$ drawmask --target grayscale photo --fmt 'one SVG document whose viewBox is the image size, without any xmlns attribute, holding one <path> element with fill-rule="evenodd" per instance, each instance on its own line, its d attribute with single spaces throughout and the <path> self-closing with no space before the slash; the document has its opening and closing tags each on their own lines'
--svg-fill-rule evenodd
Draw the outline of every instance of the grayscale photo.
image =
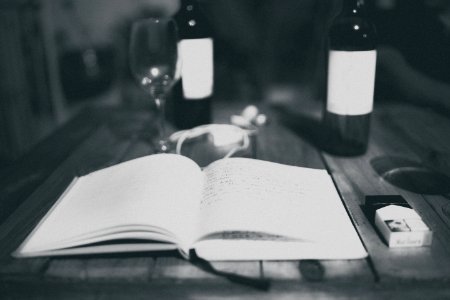
<svg viewBox="0 0 450 300">
<path fill-rule="evenodd" d="M 31 299 L 348 299 L 450 299 L 450 63 L 450 0 L 0 0 L 0 300 Z"/>
</svg>

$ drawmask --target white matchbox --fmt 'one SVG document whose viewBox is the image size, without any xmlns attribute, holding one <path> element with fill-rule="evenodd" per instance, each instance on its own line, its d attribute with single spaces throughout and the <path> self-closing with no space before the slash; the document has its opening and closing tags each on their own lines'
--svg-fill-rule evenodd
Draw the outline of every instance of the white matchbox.
<svg viewBox="0 0 450 300">
<path fill-rule="evenodd" d="M 411 247 L 430 246 L 432 241 L 432 232 L 428 226 L 423 221 L 419 215 L 413 209 L 396 205 L 388 205 L 375 211 L 375 224 L 390 248 Z"/>
</svg>

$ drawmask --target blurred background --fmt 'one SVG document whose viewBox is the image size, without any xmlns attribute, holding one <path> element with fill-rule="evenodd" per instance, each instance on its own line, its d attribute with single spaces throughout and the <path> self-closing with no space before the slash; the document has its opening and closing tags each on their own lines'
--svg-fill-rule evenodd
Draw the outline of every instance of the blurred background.
<svg viewBox="0 0 450 300">
<path fill-rule="evenodd" d="M 0 166 L 11 163 L 87 106 L 95 104 L 117 105 L 139 108 L 146 107 L 147 99 L 131 79 L 128 68 L 127 53 L 129 30 L 133 21 L 145 17 L 175 15 L 179 6 L 179 0 L 0 0 L 0 149 Z M 326 34 L 332 19 L 339 11 L 342 0 L 200 0 L 214 34 L 215 46 L 215 98 L 226 101 L 269 102 L 295 102 L 300 96 L 320 102 L 324 99 L 326 74 Z M 394 68 L 397 62 L 405 60 L 430 78 L 444 84 L 439 94 L 448 95 L 450 46 L 449 37 L 450 17 L 449 0 L 365 0 L 377 27 L 380 44 L 388 46 L 380 48 L 380 69 L 387 74 L 377 77 L 377 95 L 383 95 L 383 99 L 404 94 L 413 101 L 420 102 Z M 426 94 L 419 99 L 426 99 Z"/>
</svg>

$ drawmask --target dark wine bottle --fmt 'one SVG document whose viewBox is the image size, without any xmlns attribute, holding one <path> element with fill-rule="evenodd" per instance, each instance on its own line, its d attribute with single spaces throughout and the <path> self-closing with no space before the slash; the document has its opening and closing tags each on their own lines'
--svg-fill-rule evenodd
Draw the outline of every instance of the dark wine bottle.
<svg viewBox="0 0 450 300">
<path fill-rule="evenodd" d="M 328 39 L 329 46 L 328 65 L 327 100 L 323 120 L 326 133 L 325 148 L 330 153 L 344 156 L 359 155 L 366 152 L 368 143 L 370 127 L 370 118 L 373 107 L 373 102 L 376 62 L 376 37 L 374 25 L 369 20 L 364 9 L 364 0 L 344 0 L 341 12 L 334 20 L 330 29 Z"/>
<path fill-rule="evenodd" d="M 214 74 L 213 57 L 213 40 L 208 22 L 196 0 L 182 0 L 179 12 L 175 16 L 179 29 L 180 42 L 179 43 L 179 53 L 181 60 L 181 78 L 173 89 L 174 113 L 174 122 L 177 127 L 181 129 L 191 128 L 199 125 L 211 123 L 211 105 L 213 93 Z"/>
</svg>

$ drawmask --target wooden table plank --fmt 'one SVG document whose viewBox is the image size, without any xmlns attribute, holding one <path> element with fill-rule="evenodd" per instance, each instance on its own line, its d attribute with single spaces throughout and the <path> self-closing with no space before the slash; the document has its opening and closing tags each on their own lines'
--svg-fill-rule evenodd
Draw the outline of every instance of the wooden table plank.
<svg viewBox="0 0 450 300">
<path fill-rule="evenodd" d="M 9 295 L 25 296 L 38 292 L 40 296 L 58 298 L 62 297 L 102 299 L 126 298 L 132 295 L 137 299 L 150 297 L 193 298 L 229 297 L 240 299 L 297 299 L 301 294 L 320 299 L 338 298 L 359 299 L 363 294 L 367 299 L 392 298 L 394 294 L 411 299 L 433 298 L 440 299 L 450 295 L 449 278 L 448 224 L 445 198 L 438 196 L 424 196 L 401 190 L 382 180 L 371 167 L 370 159 L 378 156 L 399 154 L 412 159 L 425 160 L 430 150 L 415 149 L 413 141 L 421 139 L 417 132 L 421 126 L 432 126 L 431 118 L 425 118 L 409 129 L 410 138 L 402 138 L 402 130 L 410 119 L 419 118 L 419 113 L 407 111 L 409 115 L 404 119 L 396 119 L 395 128 L 386 127 L 390 119 L 396 117 L 392 110 L 376 114 L 371 146 L 366 156 L 353 158 L 342 158 L 324 154 L 325 160 L 342 196 L 350 215 L 371 255 L 370 260 L 338 261 L 320 261 L 299 269 L 299 262 L 214 262 L 214 266 L 220 270 L 253 277 L 269 278 L 273 281 L 271 293 L 261 293 L 251 288 L 230 283 L 222 278 L 203 271 L 176 256 L 157 256 L 142 254 L 130 257 L 100 257 L 12 260 L 8 256 L 10 250 L 0 250 L 1 265 L 8 267 L 0 272 L 1 279 L 0 290 L 7 290 Z M 25 224 L 24 231 L 29 230 L 51 204 L 45 205 L 44 195 L 55 197 L 70 178 L 65 173 L 85 172 L 148 154 L 152 150 L 148 139 L 152 134 L 147 114 L 125 112 L 110 115 L 111 120 L 93 132 L 87 140 L 76 149 L 32 196 L 13 214 L 23 220 L 9 219 L 0 230 L 0 243 L 6 240 L 16 244 L 25 236 L 12 237 L 20 231 L 20 224 Z M 411 249 L 389 250 L 361 210 L 364 195 L 398 193 L 404 195 L 437 233 L 432 247 Z M 317 168 L 324 168 L 322 157 L 310 140 L 282 127 L 274 116 L 269 125 L 260 129 L 257 139 L 257 158 L 295 165 Z M 427 141 L 434 151 L 448 152 L 447 143 L 432 141 L 443 132 L 432 131 L 428 133 Z M 244 107 L 230 105 L 216 113 L 218 119 L 227 120 L 230 114 L 238 112 Z M 446 121 L 436 117 L 445 134 L 448 127 Z M 409 144 L 413 145 L 413 149 L 407 149 Z M 380 283 L 375 282 L 379 275 Z"/>
<path fill-rule="evenodd" d="M 313 168 L 325 169 L 325 167 L 318 151 L 310 144 L 304 140 L 300 139 L 293 132 L 289 131 L 274 121 L 274 123 L 260 129 L 260 131 L 257 137 L 257 143 L 258 147 L 257 152 L 257 158 L 259 159 L 272 161 L 284 164 Z M 279 154 L 283 152 L 283 156 Z"/>
<path fill-rule="evenodd" d="M 450 121 L 448 117 L 447 118 L 432 111 L 410 107 L 404 107 L 397 105 L 389 105 L 377 114 L 383 119 L 386 132 L 390 132 L 402 137 L 403 144 L 408 146 L 411 151 L 416 154 L 425 165 L 433 167 L 450 176 Z"/>
<path fill-rule="evenodd" d="M 84 173 L 119 162 L 122 158 L 130 145 L 130 141 L 113 131 L 114 127 L 114 119 L 109 124 L 102 126 L 98 129 L 63 163 L 29 199 L 19 207 L 15 213 L 1 226 L 0 239 L 3 246 L 0 251 L 0 257 L 8 261 L 11 259 L 9 255 L 18 245 L 41 218 L 73 178 L 77 174 Z M 124 121 L 119 118 L 119 122 Z M 137 115 L 135 119 L 139 120 Z M 21 260 L 17 260 L 19 264 Z"/>
<path fill-rule="evenodd" d="M 269 278 L 274 281 L 287 280 L 306 282 L 338 282 L 343 281 L 359 283 L 364 282 L 375 282 L 373 271 L 367 266 L 367 260 L 321 260 L 319 261 L 305 261 L 306 263 L 310 263 L 312 265 L 301 266 L 302 261 L 298 262 L 283 261 L 269 262 L 264 262 L 264 277 Z"/>
<path fill-rule="evenodd" d="M 426 166 L 450 176 L 450 123 L 449 119 L 435 113 L 429 112 L 425 114 L 420 110 L 416 110 L 406 109 L 407 115 L 400 114 L 406 110 L 396 106 L 392 106 L 385 113 L 389 131 L 394 133 L 398 136 L 402 136 L 407 142 L 409 151 L 402 150 L 403 153 L 413 152 L 419 162 Z M 445 214 L 446 208 L 450 202 L 449 195 L 423 195 L 427 203 L 431 206 L 434 211 L 447 226 L 441 226 L 441 229 L 446 231 L 446 241 L 450 242 L 450 217 Z M 448 243 L 446 248 L 450 249 Z M 411 118 L 415 122 L 410 122 Z"/>
<path fill-rule="evenodd" d="M 106 120 L 105 116 L 108 110 L 98 111 L 86 109 L 75 118 L 52 135 L 37 145 L 32 152 L 28 153 L 13 165 L 0 171 L 0 223 L 28 197 L 34 191 L 45 181 L 58 166 L 63 161 L 70 155 L 75 148 L 97 128 L 100 124 Z M 0 273 L 7 274 L 23 274 L 24 276 L 32 274 L 37 274 L 46 269 L 49 263 L 49 258 L 36 258 L 30 259 L 12 260 L 8 257 L 6 260 L 0 259 L 2 266 Z"/>
<path fill-rule="evenodd" d="M 0 261 L 1 268 L 0 269 L 0 276 L 36 276 L 42 273 L 47 269 L 50 259 L 48 258 L 35 258 L 16 260 L 11 259 L 7 258 L 9 259 L 4 259 Z"/>
<path fill-rule="evenodd" d="M 159 257 L 157 258 L 152 278 L 154 280 L 175 280 L 179 281 L 196 279 L 199 280 L 205 280 L 212 281 L 217 280 L 217 277 L 196 267 L 187 261 L 181 258 L 175 257 Z"/>
<path fill-rule="evenodd" d="M 155 263 L 155 259 L 151 257 L 145 257 L 109 258 L 100 257 L 98 258 L 71 258 L 53 259 L 45 273 L 45 276 L 53 278 L 77 280 L 98 281 L 108 281 L 113 282 L 122 281 L 126 282 L 143 281 L 149 281 L 152 275 Z"/>
<path fill-rule="evenodd" d="M 334 174 L 333 176 L 339 187 L 341 193 L 365 245 L 374 264 L 375 270 L 382 281 L 390 281 L 394 279 L 408 280 L 406 279 L 415 280 L 419 279 L 428 280 L 433 280 L 437 279 L 447 280 L 449 273 L 449 260 L 447 255 L 439 240 L 434 240 L 432 247 L 408 248 L 390 250 L 383 241 L 372 225 L 367 219 L 360 207 L 363 203 L 364 194 L 376 194 L 372 192 L 366 193 L 360 183 L 356 183 L 359 191 L 355 193 L 355 189 L 350 187 L 355 183 L 350 179 L 344 175 L 340 175 Z M 403 192 L 392 189 L 378 190 L 377 194 L 403 194 L 406 199 L 410 200 L 412 196 L 409 197 Z M 352 164 L 340 164 L 339 166 L 344 170 L 350 168 Z"/>
<path fill-rule="evenodd" d="M 383 111 L 383 122 L 385 129 L 384 138 L 395 140 L 402 141 L 399 145 L 395 147 L 396 155 L 405 157 L 417 161 L 423 165 L 439 171 L 450 176 L 450 140 L 436 137 L 450 136 L 450 121 L 435 113 L 430 112 L 426 114 L 419 110 L 409 109 L 404 108 L 400 111 L 397 105 Z M 449 203 L 449 200 L 441 196 L 435 196 L 423 195 L 420 197 L 413 193 L 410 197 L 412 199 L 411 203 L 433 229 L 437 238 L 440 238 L 443 245 L 450 254 L 450 224 L 449 219 L 445 216 L 444 211 L 445 206 Z M 384 145 L 385 151 L 390 151 L 391 149 L 389 145 Z M 407 112 L 408 119 L 401 115 L 400 112 Z M 436 127 L 431 125 L 433 121 L 440 124 Z"/>
<path fill-rule="evenodd" d="M 259 128 L 256 138 L 257 146 L 255 158 L 265 160 L 286 164 L 314 168 L 325 168 L 321 157 L 317 149 L 305 139 L 299 137 L 296 133 L 282 125 L 279 119 L 282 118 L 274 112 L 272 108 L 266 105 L 260 104 L 258 108 L 260 112 L 266 114 L 268 118 L 268 124 Z M 215 104 L 214 119 L 216 123 L 230 123 L 230 116 L 240 114 L 245 107 L 252 103 L 232 103 L 220 102 Z"/>
<path fill-rule="evenodd" d="M 106 112 L 90 110 L 85 110 L 72 121 L 65 125 L 50 136 L 41 142 L 35 147 L 30 152 L 13 164 L 0 170 L 0 224 L 38 187 L 44 182 L 57 167 L 62 162 L 66 159 L 77 145 L 81 143 L 105 118 Z M 51 159 L 46 159 L 50 153 L 51 153 Z"/>
<path fill-rule="evenodd" d="M 225 281 L 217 282 L 189 281 L 180 282 L 168 281 L 153 281 L 149 283 L 138 282 L 134 283 L 126 282 L 116 282 L 112 284 L 107 282 L 69 281 L 55 281 L 43 278 L 31 281 L 23 278 L 16 281 L 7 281 L 0 285 L 0 291 L 14 299 L 104 299 L 221 299 L 254 299 L 258 300 L 271 299 L 348 299 L 409 299 L 414 300 L 431 299 L 446 299 L 450 298 L 450 292 L 448 288 L 443 287 L 441 283 L 430 283 L 419 285 L 415 283 L 406 283 L 401 286 L 394 284 L 381 285 L 373 283 L 369 284 L 348 282 L 332 283 L 323 283 L 301 282 L 297 284 L 289 281 L 281 282 L 275 282 L 269 292 L 256 291 L 244 286 L 232 284 Z"/>
<path fill-rule="evenodd" d="M 377 112 L 374 117 L 372 129 L 371 143 L 368 152 L 363 156 L 351 158 L 337 157 L 325 154 L 324 156 L 352 217 L 357 224 L 358 229 L 368 250 L 381 281 L 389 281 L 394 279 L 448 280 L 450 276 L 450 258 L 447 245 L 449 238 L 446 226 L 421 195 L 406 191 L 396 187 L 385 181 L 374 171 L 370 163 L 371 159 L 387 155 L 401 155 L 408 158 L 417 158 L 416 154 L 408 148 L 409 143 L 402 140 L 404 136 L 400 134 L 394 134 L 385 127 L 392 123 L 389 117 L 391 113 L 386 113 L 382 110 Z M 402 194 L 408 201 L 421 215 L 434 231 L 434 239 L 431 247 L 403 249 L 389 249 L 381 239 L 360 208 L 364 203 L 364 195 L 381 195 L 384 194 Z M 415 115 L 409 122 L 417 120 L 421 115 Z"/>
<path fill-rule="evenodd" d="M 407 149 L 412 140 L 406 140 L 397 132 L 386 126 L 390 124 L 392 118 L 406 113 L 405 121 L 420 123 L 422 112 L 412 108 L 400 106 L 394 111 L 390 106 L 384 109 L 378 106 L 375 115 L 369 152 L 365 156 L 346 158 L 324 154 L 324 160 L 338 187 L 349 213 L 365 243 L 373 260 L 377 275 L 386 282 L 391 278 L 404 279 L 432 279 L 447 278 L 449 258 L 446 249 L 446 243 L 450 240 L 446 236 L 447 227 L 433 211 L 432 207 L 424 201 L 424 197 L 395 187 L 381 179 L 372 167 L 369 161 L 373 158 L 385 155 L 408 155 L 413 158 L 417 158 L 417 154 Z M 364 204 L 364 195 L 378 195 L 380 194 L 402 194 L 410 201 L 412 205 L 437 232 L 438 239 L 431 248 L 411 249 L 404 249 L 396 251 L 389 250 L 382 241 L 377 233 L 364 214 L 360 206 Z M 323 141 L 320 130 L 320 119 L 286 110 L 282 110 L 285 124 L 291 127 L 302 137 L 306 138 L 319 147 Z M 448 119 L 432 116 L 431 119 L 436 119 L 439 123 L 439 128 L 448 133 Z M 426 118 L 429 127 L 433 129 L 433 122 Z M 416 128 L 413 134 L 420 133 L 420 129 Z M 430 151 L 421 151 L 426 154 Z M 442 207 L 438 207 L 433 210 L 438 210 Z M 442 149 L 442 145 L 436 146 Z M 440 260 L 444 261 L 441 265 Z"/>
<path fill-rule="evenodd" d="M 0 251 L 0 257 L 9 254 L 35 225 L 48 210 L 53 203 L 64 190 L 76 175 L 80 171 L 84 172 L 90 170 L 94 167 L 99 167 L 106 162 L 110 163 L 117 154 L 116 150 L 128 145 L 117 141 L 111 142 L 111 134 L 107 128 L 102 127 L 93 134 L 81 147 L 83 151 L 77 151 L 50 176 L 43 185 L 34 192 L 31 197 L 26 200 L 8 219 L 1 228 L 0 236 L 3 246 Z M 111 153 L 105 153 L 102 158 L 92 155 L 100 145 L 108 145 Z"/>
</svg>

